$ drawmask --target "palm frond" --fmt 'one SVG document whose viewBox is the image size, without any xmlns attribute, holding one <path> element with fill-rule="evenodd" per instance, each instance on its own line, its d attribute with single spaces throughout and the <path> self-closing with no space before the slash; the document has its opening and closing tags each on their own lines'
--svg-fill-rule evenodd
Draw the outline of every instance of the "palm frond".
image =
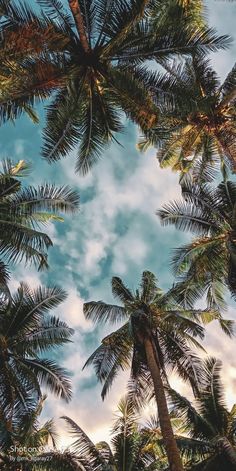
<svg viewBox="0 0 236 471">
<path fill-rule="evenodd" d="M 24 359 L 22 363 L 31 368 L 33 372 L 37 377 L 39 382 L 53 393 L 63 399 L 67 402 L 71 399 L 72 394 L 70 381 L 66 370 L 58 366 L 54 361 L 50 360 L 46 360 L 36 359 Z"/>
<path fill-rule="evenodd" d="M 93 469 L 99 469 L 99 466 L 105 464 L 105 460 L 104 460 L 102 455 L 97 448 L 89 438 L 85 432 L 71 419 L 65 416 L 61 418 L 66 421 L 67 424 L 72 435 L 76 437 L 76 441 L 72 445 L 73 450 L 80 456 L 87 460 L 92 468 Z"/>
<path fill-rule="evenodd" d="M 133 301 L 134 299 L 133 295 L 130 290 L 126 287 L 122 280 L 118 277 L 113 277 L 112 280 L 112 293 L 114 297 L 119 299 L 122 303 L 127 303 L 125 302 Z"/>
<path fill-rule="evenodd" d="M 125 308 L 116 305 L 103 303 L 102 301 L 94 302 L 96 301 L 90 301 L 89 303 L 85 303 L 83 309 L 84 314 L 86 319 L 91 320 L 96 324 L 97 323 L 105 322 L 116 323 L 120 322 L 123 320 L 127 320 L 128 315 Z"/>
</svg>

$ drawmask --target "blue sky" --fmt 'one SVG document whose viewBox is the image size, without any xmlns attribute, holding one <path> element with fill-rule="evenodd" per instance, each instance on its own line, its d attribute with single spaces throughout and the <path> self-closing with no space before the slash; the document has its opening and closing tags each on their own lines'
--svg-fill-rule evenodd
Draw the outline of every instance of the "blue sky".
<svg viewBox="0 0 236 471">
<path fill-rule="evenodd" d="M 75 329 L 74 343 L 61 351 L 58 357 L 72 373 L 74 397 L 69 406 L 49 396 L 45 412 L 46 417 L 68 415 L 76 421 L 96 440 L 108 438 L 113 412 L 118 401 L 125 391 L 126 375 L 121 376 L 114 386 L 107 400 L 103 404 L 100 398 L 100 385 L 97 384 L 92 370 L 81 371 L 82 365 L 108 329 L 97 330 L 89 323 L 84 320 L 82 309 L 83 302 L 90 299 L 111 301 L 110 279 L 115 275 L 121 276 L 130 286 L 135 288 L 143 270 L 147 269 L 153 271 L 160 280 L 160 285 L 165 289 L 169 287 L 173 281 L 170 269 L 171 248 L 175 247 L 184 242 L 184 235 L 171 228 L 162 228 L 155 214 L 156 209 L 169 200 L 179 197 L 178 177 L 167 170 L 159 170 L 153 149 L 142 155 L 136 149 L 139 131 L 132 125 L 127 123 L 126 130 L 120 139 L 123 147 L 113 146 L 105 153 L 104 157 L 91 174 L 83 178 L 74 174 L 75 154 L 51 167 L 40 158 L 41 126 L 35 126 L 25 116 L 16 122 L 15 126 L 8 124 L 1 128 L 0 151 L 2 157 L 23 158 L 33 163 L 33 171 L 30 182 L 34 184 L 49 181 L 59 184 L 68 184 L 79 190 L 81 199 L 81 209 L 78 215 L 66 218 L 65 223 L 50 227 L 49 232 L 54 242 L 54 246 L 49 255 L 50 268 L 47 273 L 40 274 L 32 268 L 19 267 L 13 272 L 12 287 L 16 287 L 19 281 L 24 280 L 35 286 L 39 284 L 57 284 L 68 291 L 68 299 L 56 312 Z M 236 390 L 236 364 L 232 350 L 235 344 L 224 337 L 215 324 L 207 335 L 206 343 L 209 353 L 218 356 L 225 362 L 224 379 L 227 386 L 227 400 L 232 404 Z M 220 34 L 235 34 L 236 1 L 210 0 L 207 2 L 209 23 L 216 28 Z M 213 64 L 223 79 L 234 63 L 236 47 L 234 43 L 229 51 L 219 52 L 213 56 Z M 185 392 L 185 387 L 174 377 L 173 384 Z M 62 423 L 58 421 L 58 427 L 63 435 Z M 235 307 L 230 307 L 228 315 L 232 315 Z"/>
</svg>

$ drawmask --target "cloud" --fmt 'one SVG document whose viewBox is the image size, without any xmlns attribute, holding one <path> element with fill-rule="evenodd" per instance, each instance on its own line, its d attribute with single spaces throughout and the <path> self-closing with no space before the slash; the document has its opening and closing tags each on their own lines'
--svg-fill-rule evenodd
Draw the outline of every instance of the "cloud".
<svg viewBox="0 0 236 471">
<path fill-rule="evenodd" d="M 208 12 L 208 19 L 210 26 L 215 28 L 219 36 L 220 35 L 230 35 L 233 41 L 229 49 L 223 50 L 219 50 L 218 52 L 211 55 L 213 64 L 216 70 L 219 74 L 223 80 L 233 67 L 235 60 L 236 52 L 235 29 L 235 16 L 236 10 L 234 1 L 222 0 L 209 0 L 205 2 L 207 6 Z"/>
<path fill-rule="evenodd" d="M 104 275 L 104 270 L 113 273 L 125 274 L 129 272 L 131 266 L 139 270 L 140 265 L 147 264 L 150 257 L 151 248 L 147 239 L 148 233 L 155 232 L 157 239 L 160 226 L 155 211 L 163 202 L 179 196 L 178 177 L 168 170 L 161 170 L 158 166 L 155 156 L 155 150 L 151 150 L 144 155 L 135 151 L 136 134 L 135 133 L 132 151 L 129 156 L 128 162 L 123 150 L 110 150 L 107 157 L 96 167 L 84 186 L 81 196 L 81 212 L 70 224 L 69 229 L 65 236 L 65 242 L 60 245 L 59 249 L 63 257 L 67 256 L 67 269 L 79 278 L 79 283 L 88 290 Z M 74 181 L 74 173 L 71 177 L 70 184 Z M 78 188 L 82 180 L 78 176 Z M 62 168 L 67 168 L 64 163 Z"/>
</svg>

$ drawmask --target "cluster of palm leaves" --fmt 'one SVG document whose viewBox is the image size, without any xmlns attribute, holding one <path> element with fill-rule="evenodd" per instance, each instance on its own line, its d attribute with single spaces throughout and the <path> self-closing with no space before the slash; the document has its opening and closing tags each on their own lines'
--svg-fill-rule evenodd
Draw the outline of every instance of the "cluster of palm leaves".
<svg viewBox="0 0 236 471">
<path fill-rule="evenodd" d="M 63 221 L 59 213 L 72 213 L 77 210 L 79 201 L 78 194 L 67 186 L 61 187 L 57 187 L 52 184 L 47 184 L 41 185 L 36 188 L 32 186 L 22 186 L 21 178 L 26 177 L 29 170 L 29 165 L 23 160 L 16 163 L 9 159 L 3 161 L 0 173 L 0 229 L 1 233 L 0 238 L 0 278 L 2 285 L 7 279 L 7 269 L 6 264 L 23 261 L 27 263 L 34 263 L 39 269 L 48 268 L 47 256 L 47 252 L 52 243 L 50 237 L 39 229 L 51 221 Z"/>
<path fill-rule="evenodd" d="M 37 14 L 27 6 L 5 0 L 1 0 L 2 14 L 2 61 L 0 69 L 2 95 L 0 99 L 0 114 L 2 122 L 15 118 L 25 111 L 35 118 L 35 114 L 32 108 L 34 103 L 52 96 L 53 100 L 47 107 L 47 122 L 45 127 L 42 154 L 50 162 L 55 161 L 68 154 L 69 149 L 78 148 L 77 170 L 85 174 L 97 160 L 109 142 L 116 139 L 123 126 L 123 112 L 146 132 L 158 122 L 158 108 L 153 91 L 156 81 L 146 64 L 148 59 L 163 65 L 177 54 L 203 53 L 228 46 L 228 37 L 219 37 L 199 20 L 197 28 L 192 19 L 192 5 L 185 9 L 184 2 L 168 0 L 164 9 L 159 0 L 103 1 L 105 0 L 82 1 L 68 0 L 69 10 L 58 0 L 39 0 L 40 14 Z M 170 17 L 175 17 L 175 21 L 179 20 L 183 27 L 176 29 Z M 201 2 L 189 2 L 199 4 L 195 7 L 197 19 Z"/>
<path fill-rule="evenodd" d="M 208 28 L 202 0 L 59 0 L 38 0 L 36 10 L 18 1 L 0 0 L 0 124 L 16 119 L 24 112 L 37 124 L 39 120 L 34 106 L 41 101 L 45 103 L 46 123 L 43 135 L 42 155 L 50 164 L 68 156 L 72 150 L 77 149 L 76 171 L 84 174 L 91 170 L 111 141 L 117 144 L 127 118 L 138 126 L 142 137 L 139 143 L 140 151 L 155 146 L 159 164 L 179 173 L 183 199 L 166 204 L 158 213 L 163 225 L 172 224 L 178 229 L 196 234 L 191 242 L 175 250 L 173 264 L 176 281 L 166 293 L 162 291 L 154 274 L 144 270 L 138 289 L 131 291 L 119 277 L 112 278 L 112 294 L 119 304 L 91 301 L 84 304 L 84 316 L 96 324 L 116 324 L 116 329 L 105 337 L 84 366 L 92 365 L 102 386 L 102 399 L 106 397 L 120 371 L 130 370 L 128 394 L 119 404 L 119 415 L 113 427 L 111 442 L 94 444 L 82 429 L 71 419 L 64 417 L 76 441 L 63 453 L 57 449 L 54 423 L 50 420 L 40 427 L 39 418 L 45 398 L 43 388 L 68 401 L 72 395 L 69 374 L 53 360 L 50 352 L 70 341 L 73 332 L 65 322 L 48 313 L 66 299 L 66 293 L 58 287 L 39 287 L 34 290 L 22 282 L 14 295 L 9 288 L 10 270 L 18 263 L 34 263 L 39 270 L 48 268 L 48 250 L 54 243 L 41 227 L 62 221 L 62 213 L 76 213 L 79 203 L 78 193 L 67 186 L 59 187 L 47 182 L 37 188 L 21 184 L 29 175 L 29 165 L 24 161 L 3 160 L 0 175 L 0 469 L 7 471 L 73 470 L 92 471 L 231 471 L 236 470 L 236 408 L 227 409 L 220 377 L 221 362 L 211 357 L 203 361 L 200 356 L 206 326 L 215 320 L 227 336 L 234 336 L 234 323 L 223 316 L 226 289 L 236 298 L 236 183 L 229 180 L 229 173 L 236 173 L 236 70 L 235 65 L 222 84 L 206 54 L 229 47 L 230 39 Z M 170 387 L 170 372 L 177 374 L 193 391 L 192 403 Z M 158 415 L 145 425 L 140 418 L 142 406 L 155 399 Z M 206 308 L 195 308 L 199 298 L 205 302 Z M 50 442 L 52 450 L 46 450 Z"/>
</svg>

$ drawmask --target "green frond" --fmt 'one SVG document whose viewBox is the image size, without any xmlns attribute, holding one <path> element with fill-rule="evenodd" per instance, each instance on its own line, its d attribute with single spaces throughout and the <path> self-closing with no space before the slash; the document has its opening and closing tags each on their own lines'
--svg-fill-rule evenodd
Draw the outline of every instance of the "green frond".
<svg viewBox="0 0 236 471">
<path fill-rule="evenodd" d="M 125 285 L 122 280 L 118 277 L 113 277 L 112 280 L 112 293 L 114 297 L 119 299 L 122 303 L 131 302 L 134 300 L 134 297 L 132 293 Z"/>
<path fill-rule="evenodd" d="M 200 414 L 197 409 L 195 409 L 189 400 L 172 389 L 168 389 L 167 393 L 169 398 L 169 402 L 174 411 L 176 416 L 182 419 L 183 423 L 183 427 L 185 427 L 186 432 L 189 432 L 190 436 L 197 439 L 208 439 L 214 436 L 216 432 L 213 424 L 207 421 L 207 419 Z"/>
<path fill-rule="evenodd" d="M 74 191 L 68 186 L 57 187 L 52 184 L 45 184 L 37 188 L 31 187 L 24 188 L 13 196 L 9 201 L 11 211 L 18 210 L 23 217 L 28 215 L 32 216 L 39 211 L 46 211 L 54 213 L 56 212 L 65 213 L 73 213 L 77 211 L 79 206 L 79 197 L 77 191 Z"/>
<path fill-rule="evenodd" d="M 141 294 L 141 298 L 143 302 L 148 304 L 152 302 L 152 301 L 155 297 L 158 291 L 158 284 L 157 286 L 158 281 L 154 274 L 149 271 L 144 271 L 142 275 L 141 283 L 140 284 Z M 160 296 L 160 291 L 159 294 Z"/>
<path fill-rule="evenodd" d="M 76 454 L 84 459 L 89 462 L 93 470 L 100 466 L 105 464 L 105 461 L 102 456 L 98 449 L 89 438 L 85 432 L 71 419 L 65 416 L 61 419 L 65 420 L 73 437 L 77 440 L 73 442 L 72 447 Z"/>
<path fill-rule="evenodd" d="M 45 360 L 34 358 L 36 359 L 24 359 L 23 362 L 26 366 L 30 367 L 33 372 L 38 379 L 39 383 L 40 383 L 50 391 L 57 396 L 63 399 L 68 403 L 72 396 L 71 386 L 67 371 L 57 365 L 54 361 L 50 360 Z"/>
<path fill-rule="evenodd" d="M 20 178 L 28 175 L 30 167 L 24 160 L 15 163 L 10 159 L 2 161 L 2 169 L 0 175 L 0 227 L 1 231 L 0 244 L 0 252 L 2 259 L 8 263 L 15 263 L 23 261 L 29 264 L 33 263 L 40 269 L 47 268 L 47 254 L 48 248 L 53 245 L 50 237 L 45 233 L 39 230 L 40 226 L 44 225 L 50 221 L 62 221 L 61 214 L 66 213 L 73 213 L 77 211 L 79 207 L 79 198 L 78 193 L 67 186 L 56 187 L 55 185 L 47 183 L 36 188 L 31 186 L 27 187 L 23 186 Z"/>
<path fill-rule="evenodd" d="M 54 316 L 50 316 L 50 310 L 54 309 L 65 300 L 66 292 L 56 287 L 48 288 L 40 287 L 32 290 L 27 284 L 22 283 L 16 292 L 3 302 L 0 311 L 0 353 L 3 359 L 0 366 L 0 376 L 1 380 L 0 393 L 0 410 L 4 412 L 4 418 L 10 425 L 13 420 L 30 413 L 35 421 L 41 409 L 41 402 L 35 407 L 35 402 L 42 398 L 41 387 L 45 387 L 58 396 L 68 401 L 71 396 L 71 387 L 68 373 L 53 361 L 46 358 L 49 351 L 69 341 L 74 331 L 65 323 Z M 44 438 L 51 431 L 53 435 L 53 424 L 49 421 L 44 428 Z"/>
<path fill-rule="evenodd" d="M 235 99 L 236 95 L 236 64 L 235 64 L 232 69 L 227 76 L 220 90 L 221 91 L 222 99 L 221 105 L 224 104 L 222 105 L 229 103 Z"/>
<path fill-rule="evenodd" d="M 124 371 L 130 366 L 133 342 L 129 332 L 129 324 L 125 324 L 121 328 L 104 338 L 101 344 L 89 358 L 85 363 L 84 368 L 90 365 L 93 365 L 97 378 L 103 384 L 102 397 L 104 399 L 119 371 Z"/>
<path fill-rule="evenodd" d="M 220 361 L 214 358 L 208 358 L 204 363 L 204 367 L 203 374 L 204 372 L 203 392 L 199 400 L 199 409 L 206 419 L 212 423 L 219 433 L 224 435 L 226 433 L 228 417 L 225 401 L 223 393 L 223 385 L 220 378 L 220 374 L 222 367 L 222 365 Z"/>
<path fill-rule="evenodd" d="M 177 229 L 185 231 L 190 231 L 199 234 L 203 236 L 208 234 L 211 232 L 218 230 L 217 223 L 211 214 L 207 211 L 202 208 L 198 208 L 192 205 L 189 205 L 184 202 L 174 201 L 165 205 L 162 210 L 158 210 L 157 214 L 159 217 L 163 225 L 174 225 Z"/>
<path fill-rule="evenodd" d="M 121 322 L 123 320 L 127 320 L 128 315 L 124 307 L 104 303 L 101 301 L 96 302 L 91 300 L 89 303 L 85 303 L 83 309 L 84 314 L 86 319 L 91 320 L 96 324 L 97 323 L 99 324 L 103 322 L 117 323 Z"/>
</svg>

